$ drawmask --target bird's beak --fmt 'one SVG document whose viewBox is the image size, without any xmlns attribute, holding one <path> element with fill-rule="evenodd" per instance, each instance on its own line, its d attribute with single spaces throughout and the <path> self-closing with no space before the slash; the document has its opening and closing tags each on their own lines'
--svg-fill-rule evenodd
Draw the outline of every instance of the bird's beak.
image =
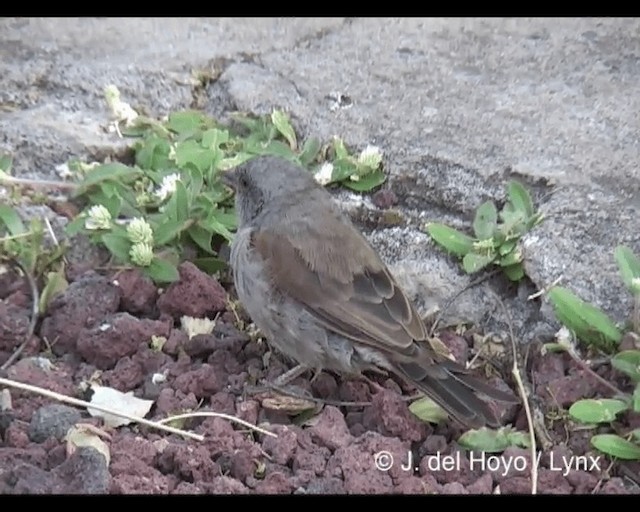
<svg viewBox="0 0 640 512">
<path fill-rule="evenodd" d="M 221 170 L 219 174 L 221 182 L 232 190 L 236 190 L 237 180 L 237 173 L 232 169 L 230 170 L 222 171 Z"/>
</svg>

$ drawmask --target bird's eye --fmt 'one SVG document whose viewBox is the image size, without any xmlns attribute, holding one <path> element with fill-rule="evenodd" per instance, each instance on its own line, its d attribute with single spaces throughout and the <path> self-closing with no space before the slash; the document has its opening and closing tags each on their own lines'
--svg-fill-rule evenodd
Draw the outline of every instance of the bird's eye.
<svg viewBox="0 0 640 512">
<path fill-rule="evenodd" d="M 247 188 L 249 184 L 249 180 L 245 176 L 241 176 L 239 180 L 240 185 L 244 188 Z"/>
</svg>

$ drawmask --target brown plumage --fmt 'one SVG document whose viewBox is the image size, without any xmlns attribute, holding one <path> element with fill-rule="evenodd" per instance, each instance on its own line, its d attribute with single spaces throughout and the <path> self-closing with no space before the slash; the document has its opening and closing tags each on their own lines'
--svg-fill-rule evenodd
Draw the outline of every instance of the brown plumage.
<svg viewBox="0 0 640 512">
<path fill-rule="evenodd" d="M 515 397 L 492 387 L 475 377 L 462 366 L 437 354 L 429 343 L 426 329 L 418 313 L 376 252 L 338 207 L 326 190 L 315 182 L 310 173 L 284 160 L 273 157 L 260 157 L 225 175 L 225 182 L 236 190 L 236 205 L 239 217 L 239 229 L 233 244 L 231 261 L 239 297 L 254 321 L 277 348 L 307 367 L 356 374 L 378 367 L 391 371 L 412 384 L 434 400 L 454 418 L 467 427 L 495 426 L 499 424 L 487 404 L 479 398 L 478 393 L 500 401 L 517 402 Z"/>
</svg>

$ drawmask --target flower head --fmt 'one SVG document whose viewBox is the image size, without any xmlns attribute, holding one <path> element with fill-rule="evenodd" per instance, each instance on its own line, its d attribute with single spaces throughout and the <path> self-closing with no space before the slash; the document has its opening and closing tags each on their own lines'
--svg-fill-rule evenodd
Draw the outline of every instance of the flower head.
<svg viewBox="0 0 640 512">
<path fill-rule="evenodd" d="M 364 149 L 363 149 L 358 158 L 358 163 L 363 167 L 367 168 L 367 170 L 373 170 L 377 169 L 380 165 L 382 161 L 382 153 L 380 149 L 375 146 L 369 145 Z"/>
<path fill-rule="evenodd" d="M 334 167 L 332 163 L 328 162 L 324 162 L 320 168 L 314 175 L 315 180 L 321 185 L 324 186 L 330 183 L 332 179 L 333 171 Z"/>
<path fill-rule="evenodd" d="M 164 177 L 160 187 L 156 190 L 155 195 L 162 201 L 163 201 L 174 193 L 176 188 L 177 182 L 181 179 L 177 173 L 172 174 Z"/>
<path fill-rule="evenodd" d="M 133 218 L 127 227 L 127 233 L 130 241 L 134 244 L 140 243 L 151 244 L 153 243 L 153 232 L 151 227 L 144 218 Z"/>
<path fill-rule="evenodd" d="M 86 219 L 85 220 L 85 228 L 89 230 L 105 230 L 111 228 L 111 215 L 107 208 L 102 205 L 94 205 L 88 210 Z"/>
<path fill-rule="evenodd" d="M 152 245 L 145 243 L 135 243 L 131 248 L 129 254 L 133 263 L 140 266 L 149 266 L 154 257 L 153 252 Z"/>
</svg>

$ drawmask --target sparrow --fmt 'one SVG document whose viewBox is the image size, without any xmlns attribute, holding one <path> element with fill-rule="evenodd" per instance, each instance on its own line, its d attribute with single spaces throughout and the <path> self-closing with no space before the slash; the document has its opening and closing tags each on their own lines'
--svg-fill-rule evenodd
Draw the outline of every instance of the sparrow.
<svg viewBox="0 0 640 512">
<path fill-rule="evenodd" d="M 497 389 L 473 374 L 471 370 L 434 350 L 424 322 L 379 255 L 340 207 L 327 190 L 315 180 L 311 172 L 286 159 L 273 156 L 258 156 L 239 166 L 220 173 L 222 182 L 233 190 L 237 220 L 237 229 L 231 244 L 229 261 L 238 298 L 255 324 L 275 348 L 298 363 L 302 370 L 331 371 L 344 376 L 359 377 L 370 371 L 385 371 L 396 375 L 429 397 L 465 428 L 500 427 L 500 422 L 485 400 L 490 399 L 510 403 L 519 403 L 514 395 Z"/>
</svg>

